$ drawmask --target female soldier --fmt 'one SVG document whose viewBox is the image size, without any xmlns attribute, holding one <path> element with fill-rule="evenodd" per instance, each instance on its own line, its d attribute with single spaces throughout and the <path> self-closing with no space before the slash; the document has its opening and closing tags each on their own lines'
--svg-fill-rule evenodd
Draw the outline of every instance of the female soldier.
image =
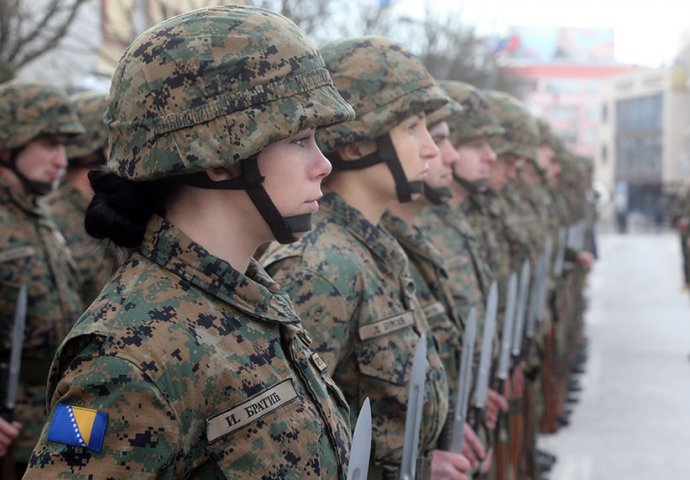
<svg viewBox="0 0 690 480">
<path fill-rule="evenodd" d="M 402 45 L 383 38 L 361 37 L 330 42 L 320 48 L 338 91 L 355 107 L 357 119 L 320 131 L 317 139 L 337 170 L 328 180 L 327 189 L 314 230 L 291 246 L 272 246 L 264 253 L 264 263 L 290 294 L 327 367 L 347 397 L 353 419 L 366 396 L 371 399 L 373 422 L 371 479 L 398 478 L 402 452 L 405 417 L 412 360 L 418 340 L 428 327 L 417 298 L 404 251 L 391 235 L 378 225 L 390 202 L 412 200 L 425 178 L 428 161 L 439 153 L 426 127 L 425 112 L 436 110 L 449 101 L 426 70 Z M 431 336 L 427 334 L 428 346 L 426 397 L 420 443 L 421 455 L 418 478 L 429 478 L 433 451 L 445 418 L 447 407 L 447 384 L 442 365 Z M 465 467 L 465 459 L 457 455 L 452 459 Z"/>
<path fill-rule="evenodd" d="M 321 57 L 302 31 L 287 19 L 263 9 L 229 6 L 200 9 L 169 19 L 144 33 L 126 50 L 115 73 L 106 118 L 110 131 L 109 170 L 90 174 L 95 195 L 87 211 L 86 226 L 90 234 L 133 249 L 130 259 L 118 270 L 63 343 L 53 363 L 48 388 L 51 416 L 33 453 L 27 478 L 57 478 L 61 474 L 105 478 L 344 478 L 350 440 L 346 404 L 308 345 L 309 341 L 287 297 L 251 257 L 258 244 L 273 239 L 287 243 L 309 228 L 309 215 L 319 207 L 320 183 L 331 167 L 314 142 L 314 128 L 351 118 L 352 111 L 335 90 Z"/>
</svg>

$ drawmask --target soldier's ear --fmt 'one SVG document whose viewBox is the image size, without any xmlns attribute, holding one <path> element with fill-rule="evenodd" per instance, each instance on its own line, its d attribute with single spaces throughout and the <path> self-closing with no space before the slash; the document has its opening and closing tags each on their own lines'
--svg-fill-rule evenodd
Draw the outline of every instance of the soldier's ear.
<svg viewBox="0 0 690 480">
<path fill-rule="evenodd" d="M 369 140 L 361 142 L 353 144 L 347 145 L 338 149 L 338 154 L 342 160 L 347 161 L 356 160 L 376 151 L 377 148 L 375 140 Z"/>
</svg>

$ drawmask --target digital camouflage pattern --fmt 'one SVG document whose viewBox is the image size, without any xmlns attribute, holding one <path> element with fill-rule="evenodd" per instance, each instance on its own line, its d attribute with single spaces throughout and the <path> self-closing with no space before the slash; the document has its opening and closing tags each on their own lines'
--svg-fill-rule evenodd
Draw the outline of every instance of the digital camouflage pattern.
<svg viewBox="0 0 690 480">
<path fill-rule="evenodd" d="M 43 209 L 33 202 L 33 198 L 13 191 L 0 175 L 0 355 L 6 358 L 11 349 L 11 334 L 18 291 L 21 284 L 26 284 L 28 292 L 28 305 L 17 406 L 15 410 L 15 419 L 23 424 L 16 450 L 17 461 L 26 463 L 46 420 L 45 407 L 46 402 L 45 387 L 50 362 L 60 343 L 83 310 L 78 291 L 79 285 L 76 268 L 65 245 L 64 240 Z M 0 385 L 0 391 L 4 391 L 6 385 Z"/>
<path fill-rule="evenodd" d="M 458 81 L 443 81 L 439 83 L 450 98 L 462 106 L 462 112 L 447 119 L 451 134 L 451 142 L 456 146 L 483 137 L 492 137 L 504 133 L 493 113 L 483 92 L 470 84 Z"/>
<path fill-rule="evenodd" d="M 81 284 L 80 293 L 84 305 L 88 306 L 96 297 L 119 264 L 116 254 L 106 249 L 104 244 L 87 234 L 84 225 L 85 213 L 90 201 L 80 190 L 68 183 L 66 183 L 40 200 L 63 237 L 78 270 Z"/>
<path fill-rule="evenodd" d="M 490 145 L 498 157 L 510 156 L 524 159 L 537 164 L 537 148 L 539 144 L 539 130 L 535 118 L 524 104 L 515 98 L 503 92 L 493 91 L 485 91 L 486 98 L 489 102 L 492 112 L 505 132 L 501 135 L 490 137 Z"/>
<path fill-rule="evenodd" d="M 478 326 L 484 321 L 484 309 L 492 275 L 484 259 L 480 257 L 481 253 L 477 236 L 470 226 L 464 214 L 460 208 L 453 208 L 446 204 L 425 208 L 417 217 L 418 224 L 434 246 L 442 254 L 449 275 L 452 294 L 458 313 L 463 322 L 467 320 L 470 311 L 474 306 L 477 310 Z M 477 344 L 481 345 L 481 328 L 478 329 Z"/>
<path fill-rule="evenodd" d="M 102 452 L 47 441 L 47 425 L 32 457 L 26 478 L 261 478 L 268 479 L 345 478 L 350 439 L 347 405 L 317 356 L 309 349 L 309 340 L 288 298 L 254 260 L 245 275 L 233 269 L 227 262 L 216 257 L 156 215 L 149 222 L 144 241 L 106 286 L 102 296 L 86 311 L 59 350 L 51 368 L 48 389 L 51 410 L 57 402 L 103 410 L 109 415 Z M 271 410 L 248 402 L 284 381 L 294 389 L 293 395 L 281 398 Z M 243 406 L 257 415 L 242 428 L 235 427 L 234 417 L 223 417 L 220 433 L 211 428 L 213 417 L 234 412 L 242 419 Z"/>
<path fill-rule="evenodd" d="M 114 74 L 105 119 L 110 131 L 110 152 L 108 167 L 121 177 L 138 181 L 151 180 L 170 175 L 192 173 L 215 167 L 233 165 L 260 152 L 269 144 L 291 136 L 305 129 L 321 127 L 352 118 L 354 112 L 342 99 L 334 87 L 318 51 L 303 31 L 285 17 L 261 8 L 238 6 L 220 6 L 196 10 L 166 20 L 143 33 L 126 50 Z"/>
<path fill-rule="evenodd" d="M 80 158 L 100 153 L 106 146 L 108 141 L 108 130 L 103 121 L 103 116 L 105 112 L 107 103 L 105 95 L 97 92 L 84 92 L 72 96 L 70 99 L 78 116 L 80 123 L 85 127 L 85 133 L 70 140 L 66 145 L 66 152 L 70 165 Z"/>
<path fill-rule="evenodd" d="M 381 224 L 398 242 L 402 246 L 409 261 L 410 270 L 416 289 L 416 294 L 437 345 L 438 351 L 446 372 L 450 392 L 457 390 L 458 364 L 461 352 L 462 322 L 456 310 L 449 284 L 449 276 L 443 257 L 426 236 L 424 232 L 414 225 L 410 226 L 405 221 L 389 212 L 382 217 Z"/>
<path fill-rule="evenodd" d="M 0 85 L 0 150 L 13 150 L 24 146 L 37 137 L 59 135 L 73 136 L 85 132 L 80 124 L 67 96 L 58 88 L 50 85 L 17 81 L 12 81 Z"/>
<path fill-rule="evenodd" d="M 332 152 L 343 146 L 357 143 L 366 140 L 373 140 L 385 134 L 410 116 L 424 112 L 434 112 L 450 101 L 423 65 L 403 44 L 385 38 L 364 36 L 341 39 L 325 43 L 320 50 L 335 85 L 342 96 L 355 110 L 357 118 L 317 131 L 317 140 L 322 152 Z"/>
<path fill-rule="evenodd" d="M 426 118 L 427 128 L 430 129 L 443 121 L 447 121 L 451 117 L 462 114 L 464 110 L 461 104 L 457 102 L 452 98 L 448 98 L 448 102 L 440 108 L 434 111 L 427 113 Z"/>
<path fill-rule="evenodd" d="M 370 471 L 369 479 L 380 478 L 380 464 L 398 465 L 401 461 L 409 382 L 416 344 L 428 327 L 415 294 L 415 288 L 403 250 L 390 234 L 366 220 L 360 212 L 348 205 L 335 192 L 328 192 L 320 202 L 320 211 L 314 215 L 313 229 L 294 244 L 286 245 L 271 244 L 261 259 L 267 270 L 290 295 L 297 311 L 314 340 L 312 347 L 320 354 L 348 402 L 353 423 L 365 398 L 370 397 L 373 421 L 371 458 L 377 472 Z M 447 408 L 447 383 L 445 374 L 431 335 L 427 335 L 428 347 L 426 388 L 420 439 L 420 452 L 426 453 L 433 449 L 445 419 Z"/>
</svg>

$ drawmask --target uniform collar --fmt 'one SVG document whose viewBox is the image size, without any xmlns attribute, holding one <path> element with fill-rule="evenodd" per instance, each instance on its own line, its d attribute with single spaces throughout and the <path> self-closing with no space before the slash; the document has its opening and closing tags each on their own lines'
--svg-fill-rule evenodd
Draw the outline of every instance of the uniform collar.
<svg viewBox="0 0 690 480">
<path fill-rule="evenodd" d="M 226 261 L 212 255 L 200 245 L 192 240 L 181 231 L 161 217 L 154 215 L 149 222 L 140 250 L 141 254 L 156 264 L 223 301 L 236 307 L 249 315 L 263 320 L 284 323 L 298 323 L 300 320 L 294 312 L 289 298 L 253 258 L 250 262 L 246 275 L 236 270 Z"/>
<path fill-rule="evenodd" d="M 12 189 L 5 179 L 0 174 L 0 203 L 12 203 L 23 210 L 27 213 L 36 216 L 41 216 L 41 212 L 38 206 L 34 202 L 36 197 L 32 195 L 27 195 Z"/>
<path fill-rule="evenodd" d="M 388 232 L 390 232 L 403 247 L 410 257 L 420 257 L 425 259 L 435 265 L 442 268 L 444 267 L 444 261 L 442 256 L 438 250 L 434 247 L 430 240 L 418 226 L 411 226 L 402 219 L 390 212 L 386 212 L 382 218 L 382 223 Z"/>
<path fill-rule="evenodd" d="M 341 226 L 366 246 L 380 260 L 382 265 L 393 271 L 397 271 L 398 266 L 405 265 L 404 254 L 393 237 L 382 228 L 369 222 L 360 211 L 346 203 L 336 192 L 327 192 L 319 202 L 321 212 L 327 216 L 329 220 Z"/>
<path fill-rule="evenodd" d="M 454 208 L 447 204 L 444 204 L 436 206 L 430 207 L 432 214 L 436 215 L 445 223 L 466 237 L 475 237 L 475 233 L 470 226 L 466 216 L 462 210 L 461 206 Z"/>
</svg>

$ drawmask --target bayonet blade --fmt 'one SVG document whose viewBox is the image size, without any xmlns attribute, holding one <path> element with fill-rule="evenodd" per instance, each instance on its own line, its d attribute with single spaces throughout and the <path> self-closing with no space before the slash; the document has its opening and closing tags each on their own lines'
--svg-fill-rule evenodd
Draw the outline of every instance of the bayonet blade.
<svg viewBox="0 0 690 480">
<path fill-rule="evenodd" d="M 371 449 L 372 427 L 372 422 L 370 402 L 368 396 L 361 407 L 353 434 L 347 476 L 347 480 L 367 480 Z"/>
<path fill-rule="evenodd" d="M 16 406 L 16 402 L 21 364 L 27 309 L 27 288 L 26 284 L 22 284 L 19 289 L 14 316 L 14 321 L 12 333 L 12 347 L 9 364 L 7 389 L 4 406 L 7 411 L 12 412 Z"/>
<path fill-rule="evenodd" d="M 470 312 L 463 336 L 458 378 L 458 386 L 456 394 L 452 435 L 449 447 L 449 451 L 455 453 L 461 453 L 464 436 L 464 426 L 466 422 L 471 386 L 472 368 L 476 339 L 477 324 L 476 309 L 472 308 Z"/>
<path fill-rule="evenodd" d="M 526 311 L 531 275 L 531 268 L 528 258 L 523 263 L 520 274 L 520 281 L 518 295 L 518 299 L 515 326 L 513 334 L 512 355 L 517 358 L 520 354 L 524 332 Z"/>
<path fill-rule="evenodd" d="M 494 280 L 491 285 L 489 295 L 487 301 L 486 312 L 482 335 L 482 348 L 480 356 L 474 400 L 473 405 L 479 409 L 483 409 L 486 404 L 490 370 L 492 355 L 493 339 L 495 331 L 495 325 L 498 303 L 498 291 L 497 284 Z"/>
<path fill-rule="evenodd" d="M 567 231 L 566 227 L 560 227 L 558 233 L 558 248 L 553 271 L 555 278 L 560 278 L 562 274 L 565 254 L 567 239 Z"/>
<path fill-rule="evenodd" d="M 513 334 L 514 322 L 516 315 L 517 291 L 517 277 L 515 273 L 511 272 L 508 282 L 506 296 L 506 305 L 501 343 L 501 347 L 498 364 L 497 378 L 501 380 L 507 379 L 508 375 L 511 348 L 513 339 Z"/>
<path fill-rule="evenodd" d="M 422 409 L 424 401 L 426 370 L 427 347 L 426 344 L 426 334 L 422 334 L 419 339 L 415 353 L 411 373 L 408 394 L 408 402 L 406 415 L 403 450 L 401 465 L 400 476 L 400 480 L 414 480 L 416 476 L 416 468 L 422 416 Z"/>
</svg>

